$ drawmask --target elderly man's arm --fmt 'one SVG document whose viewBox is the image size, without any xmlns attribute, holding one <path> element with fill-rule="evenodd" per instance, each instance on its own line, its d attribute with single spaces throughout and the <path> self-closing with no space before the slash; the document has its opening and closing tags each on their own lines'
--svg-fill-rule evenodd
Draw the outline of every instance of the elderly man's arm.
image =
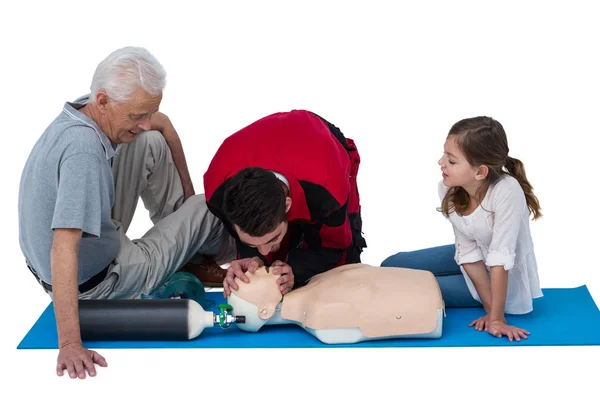
<svg viewBox="0 0 600 400">
<path fill-rule="evenodd" d="M 195 192 L 188 168 L 182 144 L 180 139 L 173 125 L 167 115 L 160 112 L 155 112 L 151 118 L 151 129 L 160 131 L 164 137 L 171 151 L 173 160 L 180 177 L 184 192 L 184 200 L 195 194 Z"/>
<path fill-rule="evenodd" d="M 55 229 L 54 234 L 54 239 L 51 251 L 51 267 L 53 290 L 53 300 L 58 332 L 59 348 L 73 344 L 81 344 L 78 310 L 78 251 L 82 233 L 80 229 Z"/>
<path fill-rule="evenodd" d="M 107 366 L 106 360 L 99 354 L 83 347 L 80 333 L 78 299 L 78 257 L 79 247 L 83 231 L 79 229 L 55 229 L 53 244 L 51 250 L 51 267 L 53 300 L 58 336 L 59 353 L 56 371 L 59 376 L 63 375 L 63 370 L 67 369 L 70 378 L 85 378 L 86 369 L 91 377 L 96 375 L 94 363 L 103 367 Z"/>
</svg>

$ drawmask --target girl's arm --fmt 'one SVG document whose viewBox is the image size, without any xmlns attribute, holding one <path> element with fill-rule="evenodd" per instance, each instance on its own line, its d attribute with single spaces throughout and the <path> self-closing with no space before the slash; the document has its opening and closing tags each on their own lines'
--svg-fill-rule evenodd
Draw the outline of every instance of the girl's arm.
<svg viewBox="0 0 600 400">
<path fill-rule="evenodd" d="M 491 269 L 491 283 L 493 319 L 504 320 L 504 310 L 506 301 L 508 285 L 508 271 L 514 267 L 516 252 L 517 242 L 523 216 L 527 211 L 527 206 L 524 194 L 518 182 L 511 178 L 506 178 L 496 184 L 492 200 L 493 222 L 492 238 L 485 262 Z"/>
<path fill-rule="evenodd" d="M 506 322 L 504 315 L 505 306 L 508 284 L 508 272 L 501 266 L 495 266 L 491 268 L 491 305 L 490 309 L 486 309 L 489 315 L 490 321 L 497 321 Z"/>
<path fill-rule="evenodd" d="M 506 178 L 497 183 L 492 201 L 494 223 L 491 241 L 485 263 L 491 268 L 491 307 L 487 329 L 490 334 L 498 337 L 507 336 L 509 340 L 527 338 L 529 332 L 506 324 L 505 316 L 505 306 L 507 298 L 509 270 L 514 267 L 518 237 L 523 216 L 529 214 L 524 194 L 518 182 L 513 178 Z"/>
<path fill-rule="evenodd" d="M 474 263 L 466 263 L 462 265 L 465 271 L 473 283 L 481 301 L 484 309 L 487 314 L 491 312 L 493 304 L 492 301 L 492 289 L 489 276 L 483 261 L 478 261 Z"/>
</svg>

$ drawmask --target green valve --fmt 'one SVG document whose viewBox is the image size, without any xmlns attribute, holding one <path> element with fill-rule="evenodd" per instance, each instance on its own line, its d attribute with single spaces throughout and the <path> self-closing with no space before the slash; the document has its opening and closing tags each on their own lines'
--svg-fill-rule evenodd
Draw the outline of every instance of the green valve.
<svg viewBox="0 0 600 400">
<path fill-rule="evenodd" d="M 231 305 L 227 304 L 220 304 L 218 305 L 219 313 L 219 324 L 221 328 L 227 328 L 231 325 L 227 321 L 227 312 L 232 310 L 233 309 Z"/>
</svg>

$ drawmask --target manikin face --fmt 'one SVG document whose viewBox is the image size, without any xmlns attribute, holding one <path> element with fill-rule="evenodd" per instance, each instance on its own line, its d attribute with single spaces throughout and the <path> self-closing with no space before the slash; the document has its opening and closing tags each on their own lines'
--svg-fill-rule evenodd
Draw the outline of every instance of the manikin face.
<svg viewBox="0 0 600 400">
<path fill-rule="evenodd" d="M 281 301 L 282 297 L 277 280 L 280 276 L 272 274 L 272 269 L 263 266 L 252 272 L 247 272 L 245 273 L 250 282 L 246 284 L 237 278 L 235 279 L 239 289 L 236 291 L 232 289 L 232 293 L 260 307 L 267 305 L 275 306 Z"/>
<path fill-rule="evenodd" d="M 438 163 L 441 167 L 444 185 L 448 187 L 459 187 L 468 188 L 478 186 L 481 182 L 481 167 L 473 167 L 466 159 L 463 153 L 457 145 L 455 137 L 449 137 L 444 144 L 444 155 L 439 159 Z"/>
<path fill-rule="evenodd" d="M 287 232 L 288 226 L 288 222 L 284 221 L 277 226 L 274 230 L 261 237 L 254 237 L 242 231 L 238 225 L 234 225 L 237 233 L 242 243 L 243 243 L 250 247 L 257 249 L 261 255 L 265 256 L 272 252 L 279 250 L 282 241 Z M 291 197 L 286 197 L 286 213 L 288 212 L 291 206 Z"/>
<path fill-rule="evenodd" d="M 162 99 L 162 94 L 157 96 L 152 96 L 140 88 L 135 93 L 132 99 L 125 103 L 118 103 L 109 98 L 104 92 L 97 93 L 96 102 L 101 114 L 99 123 L 100 127 L 109 138 L 111 142 L 116 144 L 133 142 L 137 134 L 151 129 L 150 119 L 153 113 L 157 112 Z"/>
<path fill-rule="evenodd" d="M 232 290 L 232 295 L 226 300 L 233 308 L 232 314 L 235 316 L 245 316 L 245 323 L 237 325 L 241 330 L 257 332 L 275 313 L 277 307 L 283 297 L 277 283 L 279 276 L 273 274 L 265 267 L 260 267 L 253 273 L 247 272 L 245 273 L 250 282 L 246 284 L 238 278 L 235 279 L 239 289 L 237 290 Z"/>
</svg>

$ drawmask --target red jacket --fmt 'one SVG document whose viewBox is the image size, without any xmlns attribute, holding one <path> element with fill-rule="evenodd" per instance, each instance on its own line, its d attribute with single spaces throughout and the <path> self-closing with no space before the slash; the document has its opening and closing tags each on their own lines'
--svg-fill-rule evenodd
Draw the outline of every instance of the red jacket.
<svg viewBox="0 0 600 400">
<path fill-rule="evenodd" d="M 228 230 L 237 241 L 238 258 L 260 256 L 267 264 L 278 259 L 289 263 L 294 273 L 296 286 L 302 286 L 314 275 L 340 265 L 352 262 L 360 262 L 360 253 L 366 245 L 361 235 L 360 207 L 358 203 L 358 192 L 355 187 L 359 155 L 351 139 L 346 139 L 337 128 L 315 114 L 303 109 L 272 114 L 253 123 L 230 136 L 220 146 L 204 176 L 204 186 L 208 207 L 216 216 L 223 220 Z M 288 212 L 288 233 L 277 255 L 270 254 L 263 258 L 257 250 L 241 243 L 231 224 L 226 221 L 222 212 L 223 183 L 245 167 L 259 167 L 279 172 L 288 179 L 293 204 Z"/>
</svg>

